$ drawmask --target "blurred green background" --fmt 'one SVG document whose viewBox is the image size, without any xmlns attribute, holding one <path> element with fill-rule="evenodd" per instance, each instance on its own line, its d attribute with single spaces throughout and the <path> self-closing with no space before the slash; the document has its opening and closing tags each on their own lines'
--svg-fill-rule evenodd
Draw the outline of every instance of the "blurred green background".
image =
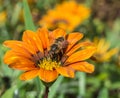
<svg viewBox="0 0 120 98">
<path fill-rule="evenodd" d="M 91 12 L 89 18 L 85 20 L 74 28 L 75 29 L 70 32 L 74 31 L 78 31 L 84 33 L 85 36 L 83 40 L 89 40 L 95 43 L 98 50 L 95 55 L 87 61 L 95 65 L 95 69 L 94 73 L 90 74 L 86 74 L 81 72 L 76 72 L 76 77 L 73 79 L 67 78 L 60 76 L 50 89 L 49 96 L 49 98 L 120 98 L 120 42 L 120 0 L 73 0 L 74 1 L 78 4 L 83 4 L 87 6 L 87 7 L 91 9 Z M 22 0 L 0 0 L 0 98 L 42 98 L 44 91 L 44 87 L 41 82 L 42 81 L 38 81 L 38 79 L 34 79 L 29 81 L 23 81 L 19 80 L 19 77 L 21 73 L 21 71 L 10 69 L 5 63 L 4 65 L 3 58 L 5 53 L 8 49 L 1 44 L 6 40 L 21 40 L 22 34 L 27 28 L 26 27 L 26 20 L 24 20 L 24 17 L 28 17 L 28 21 L 31 17 L 29 15 L 29 10 L 28 12 L 28 16 L 23 16 L 23 11 L 28 8 L 26 3 L 24 3 L 24 5 Z M 31 24 L 31 19 L 30 21 L 31 29 L 34 29 L 39 27 L 43 27 L 39 23 L 43 16 L 47 15 L 47 11 L 56 7 L 56 5 L 64 3 L 64 1 L 68 2 L 72 0 L 27 0 L 29 6 L 33 21 L 33 23 L 35 24 Z M 97 38 L 97 43 L 95 42 L 95 38 Z M 36 28 L 32 26 L 35 25 L 35 27 Z M 66 31 L 68 31 L 67 28 Z M 107 59 L 104 58 L 106 57 Z"/>
</svg>

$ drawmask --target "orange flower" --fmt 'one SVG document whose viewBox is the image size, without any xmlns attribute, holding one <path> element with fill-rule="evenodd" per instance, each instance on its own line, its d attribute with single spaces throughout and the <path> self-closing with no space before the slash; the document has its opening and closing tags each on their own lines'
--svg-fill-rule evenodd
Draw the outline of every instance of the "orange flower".
<svg viewBox="0 0 120 98">
<path fill-rule="evenodd" d="M 61 4 L 57 5 L 54 9 L 48 10 L 47 14 L 43 16 L 41 20 L 39 22 L 40 25 L 43 26 L 44 26 L 50 29 L 59 28 L 57 27 L 64 29 L 68 31 L 72 31 L 85 20 L 90 16 L 90 9 L 85 6 L 86 5 L 76 3 L 75 1 L 71 0 L 72 1 L 67 2 L 69 1 L 65 1 Z"/>
<path fill-rule="evenodd" d="M 83 61 L 91 57 L 95 50 L 95 48 L 92 43 L 88 42 L 86 42 L 78 43 L 78 42 L 83 36 L 83 34 L 78 32 L 76 32 L 68 34 L 63 30 L 61 29 L 57 29 L 53 31 L 49 32 L 47 29 L 43 28 L 39 28 L 36 33 L 32 31 L 26 30 L 23 35 L 22 40 L 22 41 L 10 40 L 3 42 L 5 43 L 3 44 L 12 49 L 5 54 L 4 58 L 4 62 L 9 65 L 10 68 L 26 71 L 21 75 L 20 79 L 23 80 L 28 80 L 37 76 L 39 76 L 40 79 L 45 82 L 51 82 L 55 80 L 58 76 L 59 74 L 64 76 L 73 78 L 75 70 L 81 71 L 83 72 L 92 73 L 94 70 L 94 66 L 85 61 Z"/>
</svg>

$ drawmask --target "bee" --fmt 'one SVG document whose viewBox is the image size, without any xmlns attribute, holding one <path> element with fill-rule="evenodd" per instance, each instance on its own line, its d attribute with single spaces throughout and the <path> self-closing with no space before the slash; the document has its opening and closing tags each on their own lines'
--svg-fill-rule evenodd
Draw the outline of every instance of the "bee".
<svg viewBox="0 0 120 98">
<path fill-rule="evenodd" d="M 67 47 L 68 45 L 68 41 L 63 38 L 65 37 L 57 37 L 59 38 L 55 39 L 54 43 L 50 46 L 50 51 L 49 49 L 48 53 L 51 59 L 52 58 L 54 60 L 60 60 L 60 59 L 62 56 L 64 51 Z"/>
</svg>

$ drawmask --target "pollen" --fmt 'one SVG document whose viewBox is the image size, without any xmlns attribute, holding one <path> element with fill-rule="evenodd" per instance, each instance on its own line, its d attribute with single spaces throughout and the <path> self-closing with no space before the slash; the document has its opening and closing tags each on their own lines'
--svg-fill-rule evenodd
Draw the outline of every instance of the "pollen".
<svg viewBox="0 0 120 98">
<path fill-rule="evenodd" d="M 40 60 L 40 64 L 38 64 L 39 67 L 44 69 L 47 70 L 54 70 L 54 69 L 59 67 L 60 65 L 60 63 L 52 60 L 48 58 L 44 58 L 41 62 Z"/>
</svg>

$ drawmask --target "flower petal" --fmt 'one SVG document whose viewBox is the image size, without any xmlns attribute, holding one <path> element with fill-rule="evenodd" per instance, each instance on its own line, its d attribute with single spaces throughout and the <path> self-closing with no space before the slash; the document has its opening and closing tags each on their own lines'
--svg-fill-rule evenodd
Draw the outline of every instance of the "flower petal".
<svg viewBox="0 0 120 98">
<path fill-rule="evenodd" d="M 68 65 L 69 66 L 74 69 L 78 71 L 84 72 L 91 73 L 94 71 L 94 65 L 90 64 L 87 62 L 78 62 Z"/>
<path fill-rule="evenodd" d="M 55 39 L 59 37 L 65 37 L 66 33 L 63 29 L 58 28 L 58 29 L 55 30 L 50 33 L 50 37 L 55 38 Z"/>
<path fill-rule="evenodd" d="M 36 70 L 31 70 L 24 73 L 20 76 L 20 79 L 23 80 L 29 80 L 36 77 L 37 76 L 38 76 L 39 69 L 34 69 Z"/>
<path fill-rule="evenodd" d="M 22 38 L 23 42 L 27 43 L 27 44 L 32 47 L 29 49 L 33 48 L 35 53 L 38 51 L 44 52 L 43 51 L 42 42 L 41 41 L 35 32 L 29 31 L 31 30 L 26 30 L 24 33 Z"/>
<path fill-rule="evenodd" d="M 76 52 L 70 56 L 68 58 L 65 63 L 65 65 L 69 63 L 72 63 L 80 61 L 85 60 L 92 56 L 93 54 L 94 52 L 95 54 L 96 48 L 93 46 L 89 46 L 84 49 L 77 52 Z"/>
<path fill-rule="evenodd" d="M 68 34 L 67 40 L 69 43 L 68 48 L 67 46 L 66 52 L 68 52 L 76 43 L 77 42 L 83 37 L 83 34 L 81 33 L 74 32 L 76 33 L 72 33 Z"/>
<path fill-rule="evenodd" d="M 23 63 L 25 62 L 21 63 L 16 62 L 11 64 L 10 63 L 9 67 L 14 69 L 27 71 L 30 70 L 36 69 L 35 65 L 31 64 L 27 63 L 29 64 Z"/>
<path fill-rule="evenodd" d="M 28 59 L 30 58 L 25 57 L 23 54 L 17 53 L 11 50 L 7 51 L 7 52 L 4 57 L 4 61 L 6 64 L 10 64 L 14 62 L 16 62 L 16 60 L 23 60 L 24 62 L 24 60 L 28 62 L 32 62 L 31 63 L 33 62 Z"/>
<path fill-rule="evenodd" d="M 34 62 L 33 63 L 30 59 L 23 56 L 19 56 L 22 54 L 18 54 L 11 50 L 10 50 L 5 54 L 4 59 L 4 63 L 8 64 L 9 66 L 10 67 L 14 69 L 23 70 L 28 70 L 35 69 L 36 65 L 35 67 Z"/>
<path fill-rule="evenodd" d="M 58 76 L 58 74 L 56 70 L 51 71 L 49 70 L 45 70 L 41 68 L 40 67 L 39 74 L 40 79 L 44 81 L 45 82 L 51 82 L 55 80 Z"/>
<path fill-rule="evenodd" d="M 56 68 L 57 72 L 62 75 L 64 76 L 73 78 L 74 76 L 74 69 L 67 66 L 66 67 L 62 67 Z"/>
<path fill-rule="evenodd" d="M 17 57 L 12 57 L 14 58 L 10 57 L 12 58 L 6 60 L 7 63 L 9 63 L 9 67 L 14 68 L 12 69 L 25 70 L 29 70 L 36 69 L 36 67 L 34 63 L 35 62 L 33 62 L 30 60 L 25 58 Z M 12 61 L 12 59 L 13 59 L 13 60 Z"/>
<path fill-rule="evenodd" d="M 110 50 L 103 54 L 101 58 L 99 58 L 103 61 L 109 61 L 111 57 L 117 53 L 118 52 L 118 48 L 114 48 Z"/>
<path fill-rule="evenodd" d="M 37 33 L 39 37 L 40 38 L 44 49 L 48 48 L 49 44 L 49 42 L 48 33 L 49 33 L 47 29 L 43 28 L 39 28 L 41 29 L 38 29 Z"/>
<path fill-rule="evenodd" d="M 30 48 L 27 44 L 20 41 L 11 40 L 5 41 L 3 44 L 8 47 L 11 48 L 12 48 L 12 50 L 16 51 L 17 53 L 19 49 L 20 54 L 22 54 L 29 57 L 31 56 L 31 53 L 34 53 L 32 49 L 30 49 Z"/>
<path fill-rule="evenodd" d="M 88 42 L 81 42 L 83 43 L 79 43 L 74 46 L 72 46 L 74 47 L 70 49 L 66 54 L 66 55 L 70 56 L 72 54 L 80 48 L 86 46 L 92 45 L 92 43 Z"/>
</svg>

